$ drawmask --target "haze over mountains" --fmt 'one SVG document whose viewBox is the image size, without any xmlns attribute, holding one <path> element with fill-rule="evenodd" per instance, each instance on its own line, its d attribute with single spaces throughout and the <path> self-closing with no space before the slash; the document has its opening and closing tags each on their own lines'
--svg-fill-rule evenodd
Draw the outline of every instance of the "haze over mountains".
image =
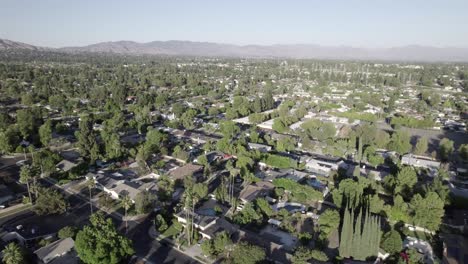
<svg viewBox="0 0 468 264">
<path fill-rule="evenodd" d="M 382 60 L 405 61 L 449 61 L 468 62 L 468 48 L 455 48 L 449 47 L 441 48 L 415 45 L 389 48 L 359 48 L 347 46 L 325 46 L 310 44 L 282 45 L 248 45 L 242 46 L 236 45 L 205 42 L 177 41 L 156 41 L 145 43 L 141 43 L 130 41 L 105 42 L 79 47 L 71 47 L 55 48 L 39 47 L 19 42 L 2 39 L 0 39 L 0 52 L 8 50 L 24 50 L 51 51 L 69 53 L 110 53 L 136 55 L 174 55 L 240 57 L 263 58 L 303 58 L 326 59 L 337 59 Z"/>
</svg>

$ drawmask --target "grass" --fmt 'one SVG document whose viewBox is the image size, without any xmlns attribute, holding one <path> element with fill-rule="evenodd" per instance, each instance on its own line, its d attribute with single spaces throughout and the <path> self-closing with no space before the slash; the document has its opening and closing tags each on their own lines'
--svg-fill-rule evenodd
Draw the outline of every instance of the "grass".
<svg viewBox="0 0 468 264">
<path fill-rule="evenodd" d="M 0 213 L 0 218 L 6 217 L 22 211 L 24 211 L 32 208 L 32 205 L 30 204 L 26 204 L 22 206 L 14 209 L 12 210 L 7 211 L 3 213 Z"/>
<path fill-rule="evenodd" d="M 180 230 L 178 229 L 177 228 L 173 223 L 168 229 L 163 232 L 161 236 L 163 236 L 165 238 L 171 238 L 178 234 L 179 232 L 180 234 Z"/>
<path fill-rule="evenodd" d="M 416 238 L 425 240 L 426 241 L 431 241 L 432 239 L 432 235 L 421 231 L 411 231 L 407 228 L 406 227 L 403 231 L 404 234 L 408 236 Z"/>
</svg>

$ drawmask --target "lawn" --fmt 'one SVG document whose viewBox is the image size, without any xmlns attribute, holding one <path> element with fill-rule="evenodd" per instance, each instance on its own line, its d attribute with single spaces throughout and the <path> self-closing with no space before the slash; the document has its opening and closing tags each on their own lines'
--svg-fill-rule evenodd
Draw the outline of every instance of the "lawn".
<svg viewBox="0 0 468 264">
<path fill-rule="evenodd" d="M 165 238 L 172 238 L 176 235 L 182 231 L 179 229 L 180 225 L 178 224 L 172 224 L 169 228 L 162 233 L 161 236 Z"/>
</svg>

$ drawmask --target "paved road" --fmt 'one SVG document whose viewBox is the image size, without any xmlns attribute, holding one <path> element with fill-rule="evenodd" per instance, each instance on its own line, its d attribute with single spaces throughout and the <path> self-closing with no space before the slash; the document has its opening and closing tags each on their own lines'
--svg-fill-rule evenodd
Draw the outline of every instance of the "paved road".
<svg viewBox="0 0 468 264">
<path fill-rule="evenodd" d="M 149 263 L 160 264 L 199 264 L 199 262 L 174 249 L 169 245 L 165 245 L 155 240 L 148 235 L 148 231 L 151 225 L 151 220 L 155 216 L 151 216 L 140 223 L 135 221 L 129 221 L 129 233 L 126 235 L 133 241 L 137 256 Z M 87 224 L 90 213 L 89 203 L 86 199 L 75 194 L 70 194 L 67 199 L 70 206 L 66 213 L 59 216 L 55 216 L 51 219 L 49 227 L 57 231 L 64 226 L 65 223 L 74 223 L 79 226 Z M 9 225 L 13 225 L 19 221 L 26 220 L 27 218 L 36 219 L 43 218 L 37 216 L 29 210 L 16 213 L 4 220 L 2 224 Z M 1 170 L 2 176 L 8 176 L 16 180 L 19 178 L 19 167 L 13 164 L 16 162 L 11 159 L 2 159 L 3 164 L 7 163 L 10 166 Z M 121 219 L 112 214 L 113 221 L 122 232 L 125 225 Z M 40 179 L 40 185 L 48 187 L 55 187 L 51 182 L 44 179 Z M 94 207 L 93 210 L 95 213 L 98 209 Z"/>
</svg>

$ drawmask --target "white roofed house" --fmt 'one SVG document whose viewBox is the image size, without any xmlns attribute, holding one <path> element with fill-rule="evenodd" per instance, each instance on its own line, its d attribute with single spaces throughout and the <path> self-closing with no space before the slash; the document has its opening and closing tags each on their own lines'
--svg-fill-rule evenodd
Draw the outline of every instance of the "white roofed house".
<svg viewBox="0 0 468 264">
<path fill-rule="evenodd" d="M 315 156 L 308 159 L 307 160 L 305 164 L 305 168 L 309 171 L 316 174 L 328 177 L 332 171 L 336 171 L 341 167 L 345 168 L 347 166 L 341 158 L 331 157 L 319 155 L 315 155 Z"/>
<path fill-rule="evenodd" d="M 120 199 L 125 196 L 128 195 L 132 202 L 135 203 L 136 198 L 138 194 L 144 191 L 148 191 L 154 193 L 157 191 L 157 186 L 155 182 L 144 183 L 137 181 L 131 181 L 123 179 L 117 179 L 113 177 L 105 175 L 99 175 L 95 178 L 96 182 L 96 187 L 97 187 L 110 195 L 114 199 Z"/>
<path fill-rule="evenodd" d="M 268 145 L 261 144 L 255 143 L 248 143 L 248 145 L 249 149 L 254 150 L 259 150 L 261 152 L 270 152 L 272 149 L 272 147 Z"/>
<path fill-rule="evenodd" d="M 440 162 L 437 161 L 429 157 L 423 156 L 414 155 L 410 153 L 403 155 L 401 159 L 401 163 L 405 165 L 408 165 L 421 168 L 425 168 L 434 173 L 440 168 Z"/>
</svg>

